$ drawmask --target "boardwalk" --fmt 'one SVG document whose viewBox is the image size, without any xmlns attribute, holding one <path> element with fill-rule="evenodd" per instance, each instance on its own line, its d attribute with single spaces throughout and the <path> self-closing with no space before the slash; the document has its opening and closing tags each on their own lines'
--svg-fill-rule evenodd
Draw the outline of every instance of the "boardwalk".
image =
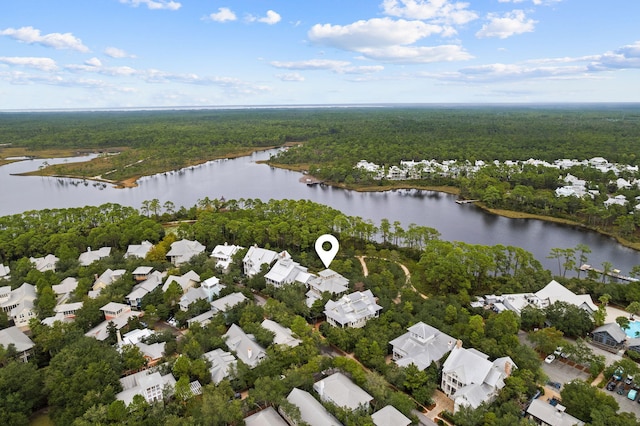
<svg viewBox="0 0 640 426">
<path fill-rule="evenodd" d="M 631 282 L 635 282 L 640 281 L 639 279 L 628 276 L 621 275 L 619 269 L 615 269 L 606 272 L 603 270 L 595 268 L 587 264 L 583 264 L 580 268 L 580 270 L 585 271 L 592 271 L 597 273 L 601 275 L 604 274 L 613 278 L 625 281 Z"/>
</svg>

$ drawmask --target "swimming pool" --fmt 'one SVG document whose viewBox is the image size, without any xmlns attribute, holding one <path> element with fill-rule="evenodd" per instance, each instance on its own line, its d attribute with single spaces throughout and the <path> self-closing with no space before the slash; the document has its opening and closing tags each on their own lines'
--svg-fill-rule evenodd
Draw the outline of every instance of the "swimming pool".
<svg viewBox="0 0 640 426">
<path fill-rule="evenodd" d="M 624 329 L 625 332 L 628 337 L 633 338 L 640 337 L 640 320 L 635 320 L 637 321 L 630 321 L 629 324 L 628 328 Z"/>
</svg>

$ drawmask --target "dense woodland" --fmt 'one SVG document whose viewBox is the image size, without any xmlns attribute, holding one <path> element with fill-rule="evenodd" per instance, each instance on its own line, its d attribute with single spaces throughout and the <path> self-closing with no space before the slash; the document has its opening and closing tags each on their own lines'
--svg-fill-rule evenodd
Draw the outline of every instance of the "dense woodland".
<svg viewBox="0 0 640 426">
<path fill-rule="evenodd" d="M 38 296 L 36 303 L 40 319 L 50 315 L 55 303 L 50 287 L 68 276 L 79 277 L 79 286 L 72 298 L 85 303 L 74 322 L 47 327 L 35 319 L 31 325 L 36 354 L 27 365 L 16 361 L 11 348 L 0 348 L 0 423 L 26 425 L 30 414 L 47 406 L 52 419 L 59 425 L 128 424 L 172 425 L 241 424 L 242 418 L 259 407 L 274 405 L 295 416 L 295 411 L 283 399 L 294 386 L 308 390 L 327 368 L 344 372 L 374 397 L 376 410 L 390 403 L 411 418 L 412 408 L 429 404 L 440 379 L 434 364 L 425 371 L 384 362 L 391 349 L 387 342 L 404 333 L 407 327 L 421 320 L 493 357 L 510 356 L 518 366 L 495 402 L 475 410 L 463 410 L 447 418 L 457 425 L 529 425 L 519 414 L 547 378 L 540 368 L 541 356 L 561 343 L 576 361 L 589 366 L 594 377 L 605 365 L 580 338 L 573 345 L 562 336 L 581 336 L 595 325 L 582 311 L 558 304 L 520 317 L 508 311 L 501 313 L 468 307 L 473 296 L 492 292 L 535 291 L 546 285 L 552 276 L 528 253 L 516 247 L 491 247 L 441 241 L 434 229 L 411 226 L 407 230 L 385 220 L 379 226 L 308 201 L 202 200 L 194 207 L 176 210 L 170 203 L 158 207 L 156 199 L 144 203 L 140 210 L 116 205 L 31 212 L 0 218 L 0 262 L 10 265 L 12 289 L 26 281 L 37 286 Z M 234 308 L 226 315 L 219 315 L 206 327 L 193 326 L 182 336 L 161 321 L 174 316 L 180 325 L 207 308 L 196 302 L 182 313 L 176 305 L 181 289 L 151 292 L 143 301 L 144 317 L 129 322 L 128 330 L 154 324 L 161 331 L 156 338 L 166 342 L 164 370 L 172 372 L 178 382 L 173 396 L 151 406 L 138 397 L 128 407 L 114 398 L 120 389 L 119 376 L 144 366 L 144 359 L 132 349 L 118 353 L 112 345 L 116 340 L 115 332 L 103 343 L 83 335 L 103 319 L 99 308 L 110 301 L 122 302 L 135 283 L 130 273 L 106 288 L 95 300 L 85 296 L 95 277 L 109 267 L 131 270 L 143 264 L 178 275 L 194 269 L 203 279 L 216 275 L 227 287 L 222 294 L 241 291 L 252 301 L 256 291 L 268 299 L 264 307 L 247 302 Z M 209 249 L 226 241 L 247 247 L 254 243 L 277 250 L 288 250 L 294 259 L 315 272 L 323 268 L 311 244 L 321 234 L 332 232 L 341 240 L 340 252 L 330 267 L 349 279 L 351 289 L 372 289 L 383 309 L 379 318 L 370 320 L 364 328 L 346 330 L 322 324 L 317 331 L 310 325 L 322 321 L 323 300 L 309 308 L 304 304 L 306 288 L 293 285 L 277 290 L 266 286 L 262 273 L 248 280 L 241 273 L 242 250 L 226 275 L 215 268 L 215 262 L 205 253 L 177 269 L 165 259 L 170 243 L 179 238 L 196 238 Z M 227 348 L 221 336 L 233 322 L 250 331 L 267 349 L 267 359 L 251 370 L 241 362 L 230 378 L 217 385 L 211 384 L 207 363 L 200 356 L 215 348 Z M 615 414 L 619 407 L 611 396 L 580 381 L 562 389 L 563 402 L 569 412 L 594 425 L 634 425 L 637 418 L 627 413 Z M 623 285 L 586 278 L 562 279 L 561 270 L 556 278 L 576 292 L 588 291 L 596 298 L 606 294 L 606 302 L 625 304 L 640 299 L 640 282 Z M 287 326 L 304 342 L 293 350 L 273 345 L 273 335 L 258 324 L 267 317 Z M 78 265 L 77 256 L 89 246 L 96 247 L 113 245 L 113 255 L 84 268 Z M 30 264 L 27 256 L 39 256 L 54 252 L 60 259 L 56 272 L 37 272 Z M 371 425 L 370 413 L 348 412 L 331 405 L 329 409 L 345 425 Z M 123 259 L 127 245 L 145 239 L 157 244 L 146 259 Z M 540 353 L 519 342 L 518 329 L 532 330 L 549 320 L 554 326 L 529 334 Z M 582 247 L 572 253 L 560 250 L 555 253 L 562 268 L 572 268 L 571 256 L 588 256 L 588 248 Z M 356 357 L 326 357 L 329 343 Z M 203 386 L 202 396 L 191 396 L 187 383 L 198 379 Z M 629 373 L 640 373 L 634 361 L 626 359 L 620 362 Z M 369 275 L 365 277 L 356 255 L 366 255 Z M 399 263 L 408 267 L 412 278 L 408 283 Z M 246 399 L 234 399 L 234 393 L 249 390 Z M 7 317 L 0 318 L 1 328 L 8 325 Z"/>
<path fill-rule="evenodd" d="M 496 106 L 492 107 L 440 107 L 348 108 L 168 111 L 9 113 L 0 114 L 0 145 L 28 149 L 33 156 L 43 149 L 60 148 L 99 151 L 105 154 L 90 162 L 50 166 L 38 172 L 51 175 L 96 176 L 118 182 L 130 178 L 178 169 L 219 157 L 245 154 L 256 149 L 282 146 L 287 143 L 302 142 L 273 157 L 270 164 L 307 170 L 320 179 L 357 188 L 392 187 L 398 183 L 373 180 L 369 174 L 353 167 L 362 158 L 381 165 L 397 165 L 400 160 L 422 160 L 495 161 L 537 159 L 551 161 L 562 158 L 581 159 L 603 157 L 612 162 L 635 165 L 640 161 L 640 108 L 634 105 L 557 106 L 555 107 Z M 610 185 L 615 176 L 595 173 L 594 169 L 577 167 L 566 172 L 591 182 L 591 188 L 601 191 L 597 198 L 555 197 L 553 191 L 561 185 L 558 170 L 532 166 L 517 172 L 493 165 L 483 169 L 476 176 L 453 178 L 436 175 L 415 181 L 403 181 L 401 186 L 438 187 L 447 186 L 457 189 L 463 197 L 481 200 L 486 207 L 568 219 L 600 231 L 613 234 L 631 242 L 640 242 L 640 212 L 632 208 L 636 205 L 603 207 L 602 202 L 610 195 L 624 194 L 630 201 L 640 195 L 640 188 L 618 191 Z"/>
</svg>

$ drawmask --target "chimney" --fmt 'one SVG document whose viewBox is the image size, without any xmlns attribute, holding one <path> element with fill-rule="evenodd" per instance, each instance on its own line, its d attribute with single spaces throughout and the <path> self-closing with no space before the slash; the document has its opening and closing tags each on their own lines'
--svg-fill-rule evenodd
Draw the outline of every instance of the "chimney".
<svg viewBox="0 0 640 426">
<path fill-rule="evenodd" d="M 319 390 L 318 392 L 320 397 L 323 398 L 324 390 L 324 380 L 323 380 L 319 382 Z"/>
<path fill-rule="evenodd" d="M 508 361 L 506 361 L 504 366 L 504 370 L 507 377 L 509 377 L 511 374 L 512 366 L 510 362 Z"/>
<path fill-rule="evenodd" d="M 250 361 L 252 357 L 252 350 L 253 349 L 249 348 L 247 350 L 247 356 Z"/>
<path fill-rule="evenodd" d="M 87 252 L 91 252 L 91 247 L 87 247 Z"/>
<path fill-rule="evenodd" d="M 456 342 L 456 348 L 460 349 L 461 347 L 462 349 L 462 342 L 459 338 Z"/>
<path fill-rule="evenodd" d="M 117 329 L 116 333 L 117 339 L 117 345 L 120 346 L 121 346 L 122 342 L 122 338 L 121 334 L 120 329 Z"/>
</svg>

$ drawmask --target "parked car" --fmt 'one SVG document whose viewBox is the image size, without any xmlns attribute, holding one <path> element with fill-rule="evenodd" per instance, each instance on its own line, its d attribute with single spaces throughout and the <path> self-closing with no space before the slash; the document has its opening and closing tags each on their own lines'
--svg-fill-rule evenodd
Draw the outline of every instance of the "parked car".
<svg viewBox="0 0 640 426">
<path fill-rule="evenodd" d="M 629 375 L 628 374 L 625 380 L 625 384 L 627 385 L 631 385 L 633 381 L 633 376 Z"/>
<path fill-rule="evenodd" d="M 630 400 L 634 401 L 636 399 L 638 391 L 634 389 L 631 389 L 626 397 Z"/>
<path fill-rule="evenodd" d="M 554 352 L 554 355 L 559 356 L 560 356 L 563 350 L 563 348 L 564 347 L 560 346 L 559 347 L 558 346 Z"/>
<path fill-rule="evenodd" d="M 623 370 L 620 368 L 619 368 L 614 372 L 613 377 L 616 381 L 620 381 L 622 378 Z"/>
<path fill-rule="evenodd" d="M 555 360 L 555 356 L 552 354 L 551 354 L 547 356 L 544 361 L 545 363 L 550 364 Z"/>
<path fill-rule="evenodd" d="M 552 381 L 548 381 L 547 384 L 549 386 L 558 389 L 558 390 L 561 389 L 562 385 L 561 383 Z"/>
<path fill-rule="evenodd" d="M 625 393 L 625 388 L 624 384 L 621 383 L 618 387 L 617 394 L 622 395 Z"/>
<path fill-rule="evenodd" d="M 606 388 L 606 389 L 610 391 L 614 391 L 616 387 L 616 383 L 615 381 L 611 381 L 607 383 Z"/>
</svg>

